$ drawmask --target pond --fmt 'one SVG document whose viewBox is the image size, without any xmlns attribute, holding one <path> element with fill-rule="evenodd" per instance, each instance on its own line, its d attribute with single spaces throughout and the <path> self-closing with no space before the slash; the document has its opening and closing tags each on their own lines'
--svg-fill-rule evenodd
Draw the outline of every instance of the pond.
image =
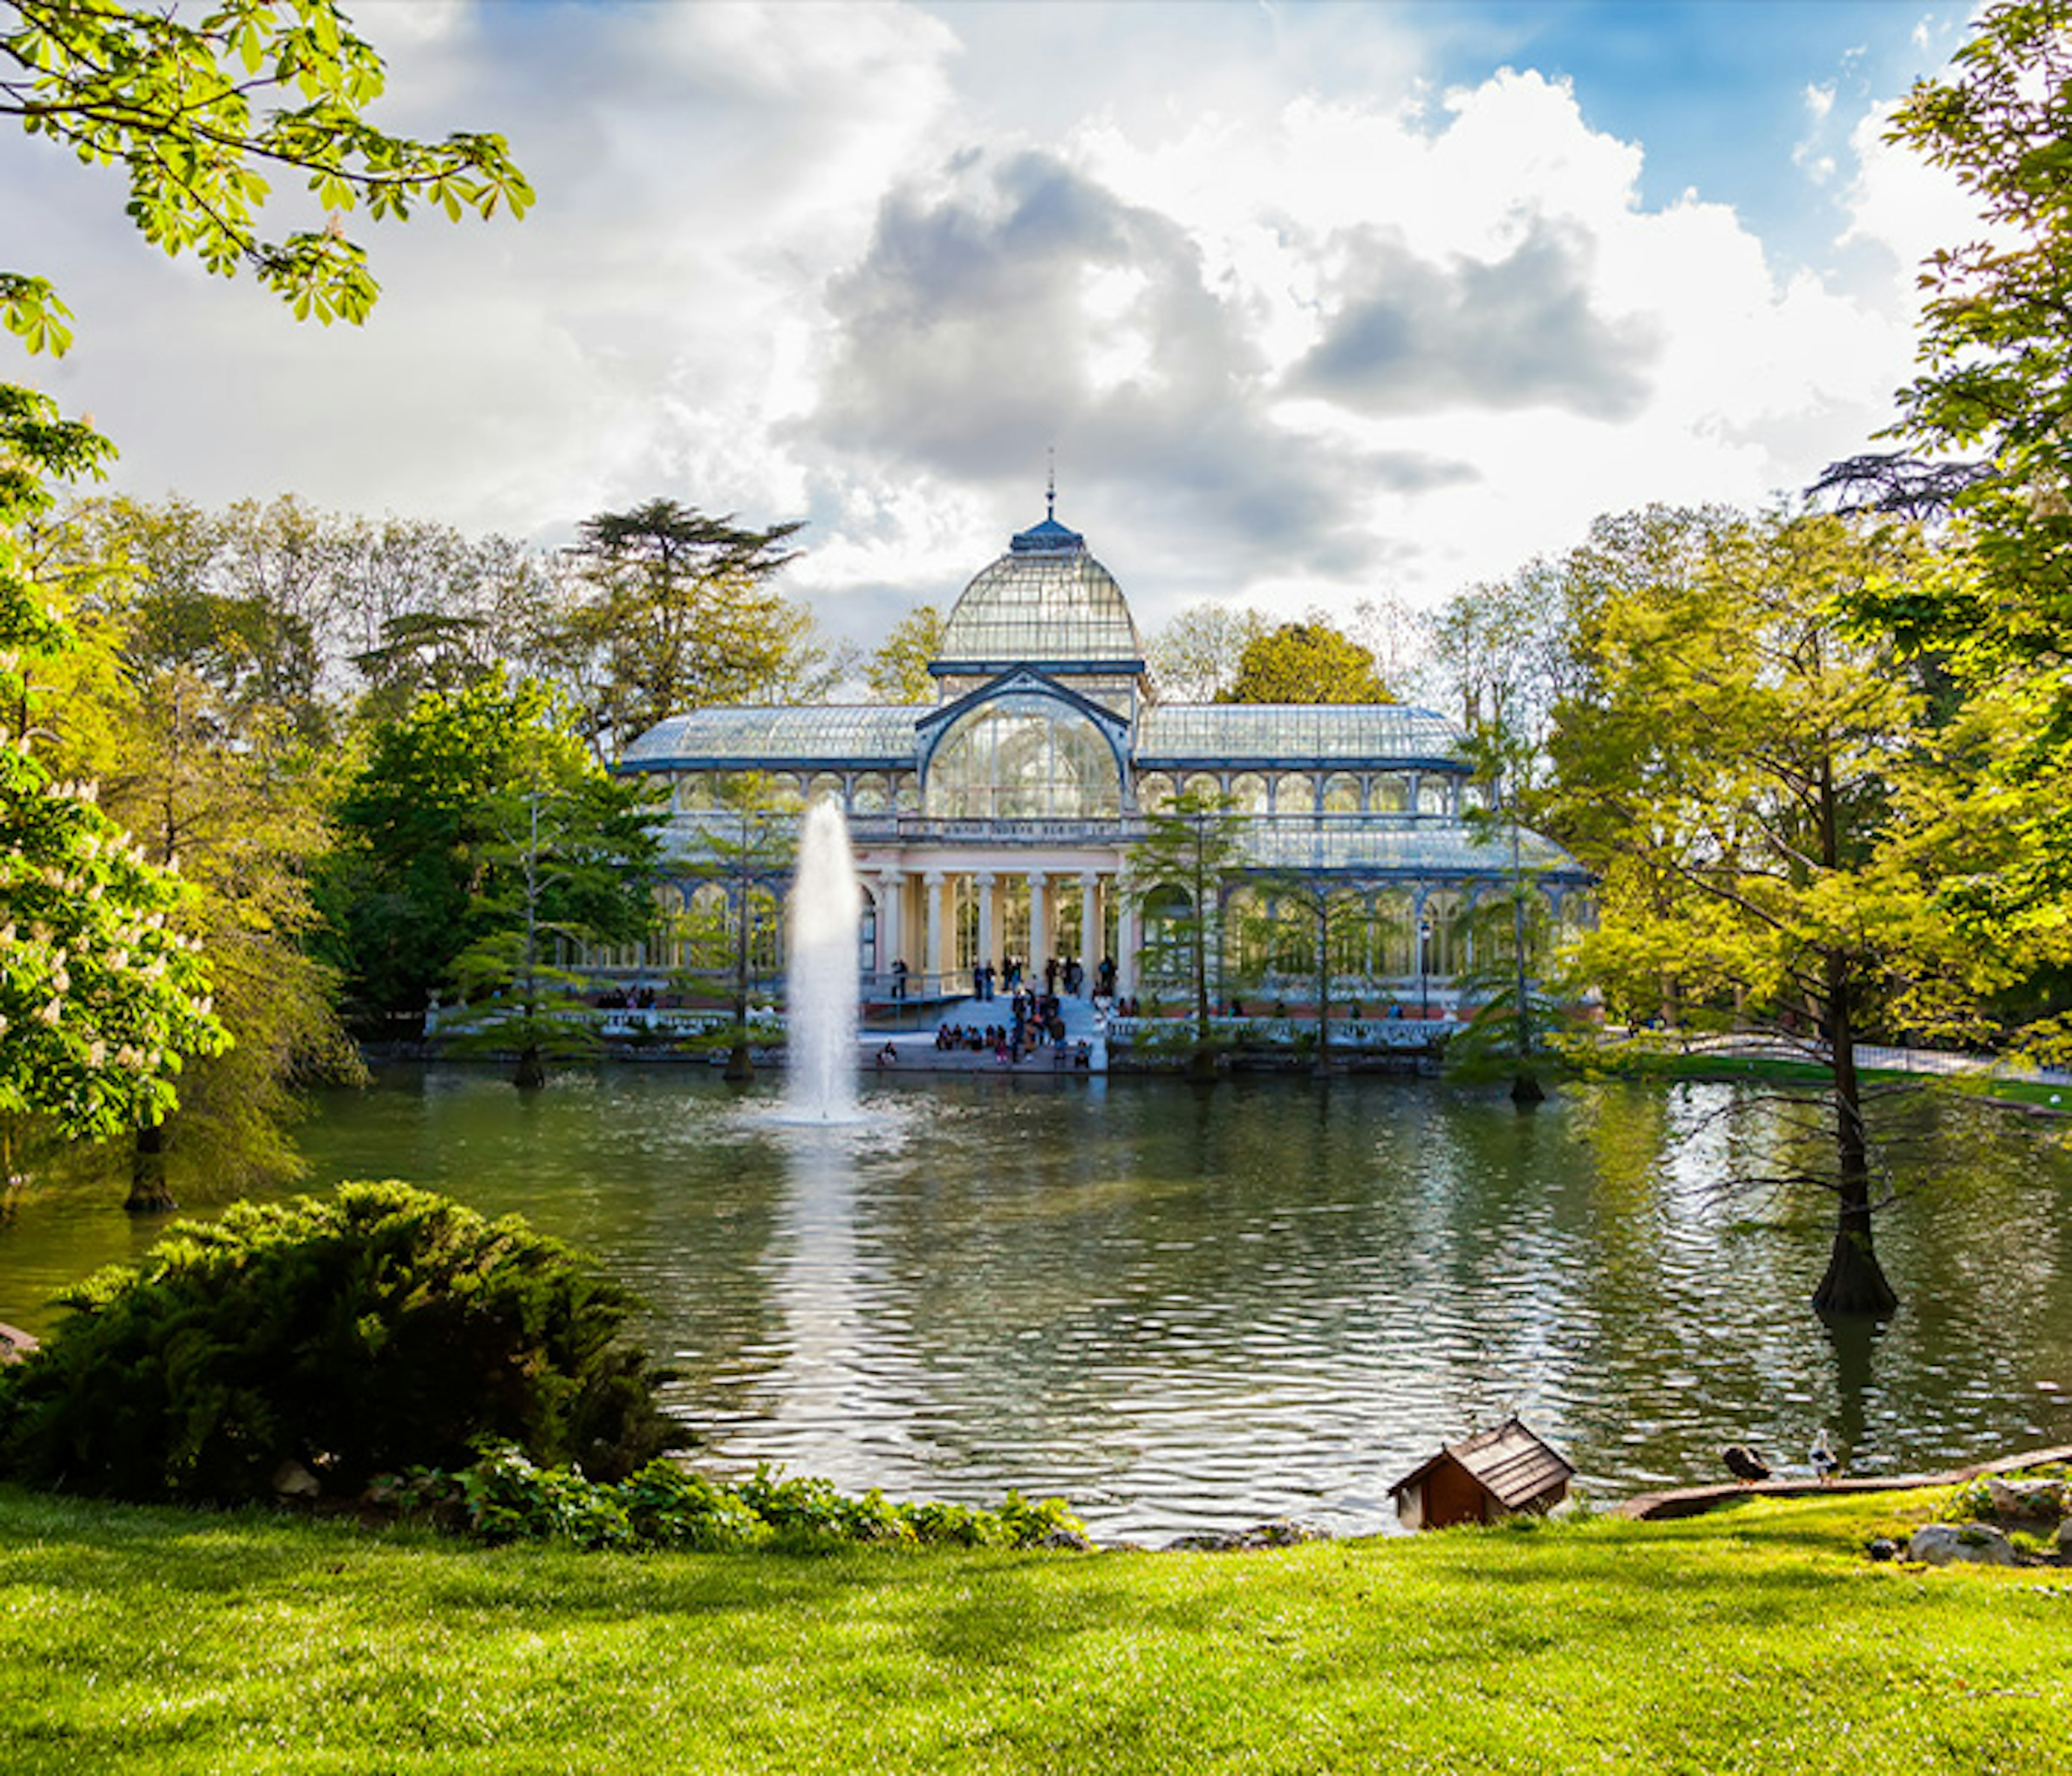
<svg viewBox="0 0 2072 1776">
<path fill-rule="evenodd" d="M 1157 1079 L 874 1081 L 853 1128 L 792 1125 L 775 1087 L 737 1094 L 702 1071 L 654 1066 L 574 1074 L 525 1099 L 489 1071 L 442 1067 L 386 1075 L 371 1092 L 327 1099 L 303 1136 L 318 1182 L 393 1174 L 533 1222 L 594 1252 L 652 1304 L 648 1338 L 680 1372 L 669 1397 L 711 1467 L 735 1472 L 767 1459 L 857 1489 L 982 1501 L 1008 1490 L 1068 1496 L 1100 1537 L 1151 1540 L 1295 1514 L 1345 1534 L 1393 1527 L 1388 1486 L 1442 1443 L 1515 1411 L 1569 1456 L 1590 1498 L 1721 1478 L 1720 1446 L 1748 1441 L 1790 1471 L 1825 1427 L 1852 1472 L 1897 1473 L 2072 1437 L 2072 1166 L 2058 1129 L 1963 1101 L 1911 1111 L 1889 1134 L 1899 1203 L 1885 1219 L 1880 1251 L 1904 1304 L 1889 1326 L 1830 1330 L 1806 1306 L 1828 1244 L 1824 1201 L 1719 1192 L 1721 1176 L 1779 1170 L 1796 1141 L 1787 1108 L 1727 1086 L 1564 1087 L 1536 1112 L 1429 1080 L 1242 1079 L 1201 1089 Z M 149 1242 L 105 1200 L 32 1199 L 0 1234 L 0 1318 L 43 1330 L 56 1288 Z"/>
</svg>

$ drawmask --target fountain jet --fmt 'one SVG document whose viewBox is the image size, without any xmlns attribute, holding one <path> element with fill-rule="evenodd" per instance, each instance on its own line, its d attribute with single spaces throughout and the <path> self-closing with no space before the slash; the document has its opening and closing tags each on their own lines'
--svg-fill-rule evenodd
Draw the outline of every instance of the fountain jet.
<svg viewBox="0 0 2072 1776">
<path fill-rule="evenodd" d="M 787 1103 L 792 1116 L 811 1120 L 845 1121 L 855 1117 L 859 931 L 862 895 L 842 811 L 836 802 L 824 799 L 808 810 L 803 824 L 789 908 L 790 952 L 787 993 Z"/>
</svg>

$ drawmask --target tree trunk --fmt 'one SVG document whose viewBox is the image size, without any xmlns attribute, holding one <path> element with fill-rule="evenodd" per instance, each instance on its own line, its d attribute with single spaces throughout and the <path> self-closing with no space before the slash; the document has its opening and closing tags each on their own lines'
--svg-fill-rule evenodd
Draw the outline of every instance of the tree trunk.
<svg viewBox="0 0 2072 1776">
<path fill-rule="evenodd" d="M 178 1208 L 166 1186 L 164 1156 L 165 1130 L 162 1123 L 139 1128 L 134 1133 L 130 1194 L 123 1207 L 128 1212 L 142 1214 L 164 1213 Z"/>
<path fill-rule="evenodd" d="M 549 1080 L 540 1046 L 536 1043 L 528 1043 L 520 1049 L 512 1081 L 515 1087 L 522 1091 L 544 1089 Z"/>
<path fill-rule="evenodd" d="M 1514 919 L 1516 1067 L 1510 1096 L 1515 1105 L 1528 1108 L 1544 1101 L 1545 1094 L 1531 1062 L 1533 1043 L 1527 933 L 1523 878 L 1519 863 L 1519 828 L 1515 819 L 1511 827 L 1514 874 Z"/>
<path fill-rule="evenodd" d="M 738 878 L 737 897 L 736 959 L 734 1005 L 734 1036 L 722 1076 L 728 1083 L 745 1083 L 754 1080 L 754 1072 L 746 1024 L 750 993 L 750 882 L 745 868 Z"/>
<path fill-rule="evenodd" d="M 1812 1305 L 1823 1314 L 1885 1318 L 1894 1312 L 1898 1301 L 1877 1258 L 1873 1242 L 1872 1183 L 1854 1049 L 1852 1000 L 1844 959 L 1836 956 L 1829 958 L 1826 1012 L 1830 1038 L 1838 1174 L 1837 1219 L 1827 1270 L 1813 1297 Z"/>
<path fill-rule="evenodd" d="M 1332 1063 L 1330 1036 L 1330 911 L 1327 887 L 1321 882 L 1317 884 L 1318 895 L 1316 936 L 1317 952 L 1318 1039 L 1313 1071 L 1318 1076 L 1328 1076 Z"/>
</svg>

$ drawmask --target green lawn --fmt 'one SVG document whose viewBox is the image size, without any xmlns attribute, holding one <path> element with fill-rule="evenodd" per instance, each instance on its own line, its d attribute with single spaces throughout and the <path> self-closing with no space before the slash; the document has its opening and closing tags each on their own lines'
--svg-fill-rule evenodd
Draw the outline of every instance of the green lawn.
<svg viewBox="0 0 2072 1776">
<path fill-rule="evenodd" d="M 88 1506 L 0 1490 L 0 1770 L 10 1772 L 1222 1770 L 2050 1771 L 2072 1769 L 2072 1571 L 1906 1571 L 1863 1560 L 1862 1537 L 1927 1510 L 1925 1495 L 1751 1503 L 1696 1523 L 1463 1532 L 1238 1556 L 854 1552 L 831 1556 L 588 1556 L 539 1547 L 493 1550 L 282 1519 Z"/>
</svg>

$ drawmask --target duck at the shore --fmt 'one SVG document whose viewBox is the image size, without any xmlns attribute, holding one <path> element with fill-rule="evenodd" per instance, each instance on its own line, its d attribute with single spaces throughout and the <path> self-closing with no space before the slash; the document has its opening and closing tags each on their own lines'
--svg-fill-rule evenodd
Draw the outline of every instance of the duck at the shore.
<svg viewBox="0 0 2072 1776">
<path fill-rule="evenodd" d="M 1769 1479 L 1773 1470 L 1750 1446 L 1737 1444 L 1725 1448 L 1721 1453 L 1721 1459 L 1730 1474 L 1744 1486 Z"/>
</svg>

